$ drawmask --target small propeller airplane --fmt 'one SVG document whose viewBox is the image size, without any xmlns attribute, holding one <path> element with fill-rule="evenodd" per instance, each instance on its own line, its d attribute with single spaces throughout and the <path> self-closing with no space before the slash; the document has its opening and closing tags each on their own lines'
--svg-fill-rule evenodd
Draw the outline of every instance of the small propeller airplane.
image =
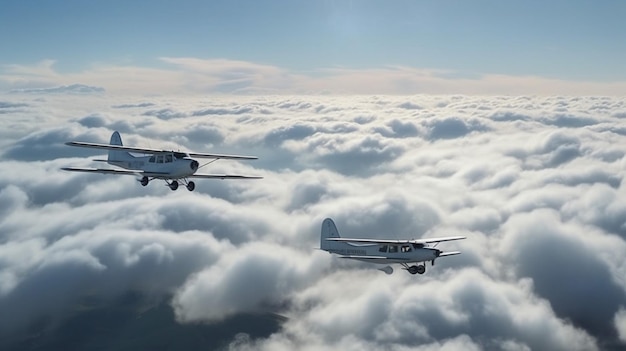
<svg viewBox="0 0 626 351">
<path fill-rule="evenodd" d="M 401 264 L 405 270 L 412 274 L 425 274 L 426 265 L 419 263 L 430 261 L 434 267 L 435 258 L 460 254 L 459 250 L 446 252 L 434 248 L 439 242 L 465 239 L 465 236 L 458 236 L 424 239 L 398 240 L 342 238 L 339 233 L 333 220 L 327 217 L 322 224 L 320 241 L 320 248 L 331 253 L 338 254 L 340 258 L 345 258 L 380 264 Z M 387 274 L 393 274 L 393 268 L 388 265 L 379 269 Z M 418 263 L 413 265 L 410 263 Z"/>
<path fill-rule="evenodd" d="M 88 168 L 66 167 L 61 169 L 66 171 L 123 175 L 133 175 L 141 177 L 139 181 L 142 186 L 147 186 L 151 180 L 156 179 L 164 180 L 172 191 L 178 190 L 180 180 L 192 192 L 195 188 L 195 183 L 187 179 L 192 178 L 219 179 L 259 179 L 263 177 L 253 176 L 222 174 L 204 174 L 196 173 L 198 169 L 220 159 L 249 160 L 258 158 L 254 156 L 231 155 L 172 151 L 148 148 L 123 146 L 119 132 L 115 131 L 110 138 L 110 144 L 105 144 L 71 141 L 65 145 L 87 148 L 91 148 L 108 150 L 108 160 L 93 160 L 124 168 L 124 170 L 103 168 Z M 194 158 L 214 159 L 202 165 Z M 145 154 L 142 156 L 136 156 L 130 153 Z"/>
</svg>

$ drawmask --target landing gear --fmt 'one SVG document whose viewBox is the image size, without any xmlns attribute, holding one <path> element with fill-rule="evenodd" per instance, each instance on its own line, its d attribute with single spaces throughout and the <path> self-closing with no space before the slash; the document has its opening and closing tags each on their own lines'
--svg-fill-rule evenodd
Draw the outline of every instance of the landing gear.
<svg viewBox="0 0 626 351">
<path fill-rule="evenodd" d="M 187 190 L 192 191 L 195 189 L 195 183 L 192 181 L 188 181 L 185 179 L 179 179 L 181 180 L 187 189 Z M 164 181 L 166 181 L 169 188 L 173 191 L 177 190 L 178 189 L 180 184 L 179 184 L 178 180 L 172 180 L 171 182 L 167 182 L 167 180 Z"/>
<path fill-rule="evenodd" d="M 177 181 L 175 180 L 172 181 L 172 182 L 168 184 L 169 188 L 173 191 L 177 190 L 179 185 Z"/>
<path fill-rule="evenodd" d="M 425 265 L 421 264 L 422 265 L 414 265 L 409 267 L 407 264 L 404 264 L 404 269 L 408 271 L 411 274 L 424 274 L 426 270 Z"/>
<path fill-rule="evenodd" d="M 140 184 L 145 187 L 146 186 L 147 186 L 149 182 L 149 178 L 147 176 L 143 176 L 140 180 Z"/>
<path fill-rule="evenodd" d="M 176 191 L 179 187 L 180 184 L 179 184 L 178 180 L 174 179 L 170 181 L 166 178 L 157 178 L 155 179 L 160 179 L 165 181 L 167 185 L 172 191 Z M 180 179 L 189 191 L 194 191 L 195 187 L 195 183 L 192 181 L 187 181 L 187 179 L 183 178 Z M 151 179 L 147 176 L 143 176 L 142 178 L 138 179 L 138 180 L 143 187 L 147 186 L 151 180 L 156 178 Z"/>
</svg>

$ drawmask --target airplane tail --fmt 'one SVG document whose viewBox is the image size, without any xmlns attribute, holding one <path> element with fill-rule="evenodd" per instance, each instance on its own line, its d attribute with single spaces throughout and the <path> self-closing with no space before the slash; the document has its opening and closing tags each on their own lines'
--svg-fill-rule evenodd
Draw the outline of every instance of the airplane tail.
<svg viewBox="0 0 626 351">
<path fill-rule="evenodd" d="M 322 224 L 320 240 L 320 249 L 329 251 L 328 250 L 336 247 L 340 243 L 333 241 L 329 241 L 325 239 L 330 238 L 339 238 L 340 235 L 336 226 L 333 220 L 329 218 L 325 218 Z"/>
<path fill-rule="evenodd" d="M 128 152 L 124 151 L 112 150 L 108 150 L 108 163 L 122 162 L 126 162 L 135 158 Z M 110 141 L 110 145 L 117 145 L 122 146 L 122 140 L 119 132 L 115 131 L 111 136 Z"/>
</svg>

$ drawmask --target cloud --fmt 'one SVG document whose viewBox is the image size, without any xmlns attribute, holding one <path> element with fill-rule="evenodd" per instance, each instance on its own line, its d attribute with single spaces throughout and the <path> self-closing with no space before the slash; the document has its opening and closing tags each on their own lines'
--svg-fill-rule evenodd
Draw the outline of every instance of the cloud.
<svg viewBox="0 0 626 351">
<path fill-rule="evenodd" d="M 463 274 L 447 276 L 447 281 L 429 280 L 415 284 L 408 283 L 400 292 L 392 287 L 402 282 L 384 275 L 361 273 L 367 276 L 358 287 L 349 285 L 350 278 L 355 272 L 336 273 L 323 279 L 315 285 L 302 291 L 295 299 L 294 313 L 287 323 L 283 333 L 253 344 L 258 349 L 308 348 L 313 349 L 333 348 L 354 343 L 366 349 L 379 349 L 383 347 L 395 350 L 466 346 L 472 349 L 514 347 L 521 349 L 598 349 L 592 338 L 553 316 L 547 303 L 529 296 L 530 285 L 526 282 L 515 284 L 497 282 L 473 270 L 466 270 Z M 239 341 L 235 349 L 243 349 L 251 344 Z"/>
<path fill-rule="evenodd" d="M 0 101 L 0 109 L 12 109 L 22 107 L 28 107 L 29 105 L 25 103 L 21 103 L 15 102 L 16 103 L 10 102 L 6 102 Z"/>
<path fill-rule="evenodd" d="M 69 85 L 47 88 L 42 88 L 20 89 L 11 90 L 10 93 L 21 94 L 100 94 L 105 92 L 105 89 L 101 87 L 91 86 L 86 85 L 82 84 L 73 84 Z"/>
<path fill-rule="evenodd" d="M 626 82 L 567 81 L 537 76 L 515 76 L 495 74 L 469 75 L 459 72 L 421 67 L 389 66 L 364 68 L 320 67 L 311 71 L 303 72 L 281 67 L 251 62 L 221 58 L 163 57 L 157 59 L 167 66 L 158 68 L 136 65 L 120 65 L 99 63 L 79 72 L 62 73 L 55 70 L 55 60 L 45 60 L 33 65 L 12 64 L 0 66 L 0 87 L 7 91 L 38 93 L 102 93 L 103 89 L 116 95 L 160 94 L 181 95 L 214 93 L 221 94 L 398 94 L 406 95 L 411 94 L 532 95 L 623 95 L 626 90 Z M 552 123 L 587 125 L 593 124 L 593 120 L 587 117 L 563 115 Z M 421 105 L 406 103 L 398 107 L 417 111 Z M 599 101 L 591 108 L 596 109 L 609 108 L 604 101 Z"/>
<path fill-rule="evenodd" d="M 264 137 L 264 141 L 266 145 L 272 147 L 276 147 L 282 145 L 285 141 L 292 140 L 301 140 L 308 137 L 312 136 L 316 132 L 316 128 L 309 125 L 298 124 L 287 127 L 281 127 L 277 129 L 273 130 Z"/>
<path fill-rule="evenodd" d="M 413 123 L 409 122 L 404 122 L 400 120 L 393 120 L 388 122 L 385 127 L 381 128 L 376 128 L 375 130 L 384 136 L 387 137 L 406 138 L 419 136 L 420 132 L 417 127 Z"/>
<path fill-rule="evenodd" d="M 280 330 L 262 339 L 246 334 L 224 342 L 234 350 L 259 349 L 497 349 L 512 350 L 609 349 L 623 341 L 623 310 L 626 305 L 625 144 L 622 126 L 623 102 L 618 98 L 579 97 L 424 95 L 396 96 L 212 95 L 210 99 L 190 96 L 117 96 L 108 92 L 97 96 L 6 94 L 0 97 L 5 114 L 0 161 L 0 309 L 17 317 L 1 322 L 0 333 L 21 330 L 47 319 L 63 321 L 87 298 L 110 300 L 132 291 L 173 306 L 179 323 L 226 323 L 227 318 L 252 313 L 276 313 L 286 317 Z M 107 142 L 113 130 L 121 130 L 125 145 L 256 155 L 261 159 L 250 162 L 219 160 L 202 170 L 263 175 L 259 181 L 198 181 L 195 192 L 172 191 L 157 179 L 144 188 L 134 178 L 63 172 L 61 166 L 95 166 L 104 153 L 65 146 L 68 140 Z M 321 220 L 333 217 L 342 235 L 353 237 L 415 238 L 464 234 L 467 240 L 439 245 L 444 250 L 462 250 L 462 255 L 441 259 L 422 276 L 411 276 L 398 266 L 389 277 L 366 263 L 343 260 L 318 250 Z M 178 70 L 195 72 L 210 85 L 223 81 L 246 82 L 251 90 L 286 72 L 242 62 L 171 61 Z M 52 63 L 35 68 L 15 67 L 12 72 L 55 76 Z M 170 71 L 174 83 L 185 73 Z"/>
<path fill-rule="evenodd" d="M 3 310 L 15 316 L 9 320 L 3 320 L 0 331 L 6 331 L 16 327 L 24 326 L 36 316 L 48 316 L 53 319 L 65 317 L 79 299 L 86 295 L 96 295 L 102 297 L 115 297 L 128 290 L 138 290 L 145 293 L 158 295 L 170 292 L 182 283 L 189 274 L 215 259 L 215 254 L 229 247 L 203 234 L 190 232 L 178 234 L 112 230 L 96 230 L 65 237 L 49 245 L 39 239 L 23 240 L 4 247 L 2 276 L 8 278 L 9 284 L 2 287 L 3 294 L 0 303 Z"/>
<path fill-rule="evenodd" d="M 618 333 L 619 338 L 621 342 L 626 343 L 626 312 L 623 307 L 619 309 L 619 311 L 615 314 L 614 321 L 615 327 Z"/>
<path fill-rule="evenodd" d="M 213 321 L 220 320 L 239 312 L 256 312 L 266 309 L 272 311 L 284 303 L 291 294 L 316 279 L 326 266 L 320 252 L 314 254 L 298 252 L 275 245 L 256 244 L 243 246 L 237 251 L 209 269 L 199 273 L 179 290 L 173 301 L 178 318 L 184 321 L 205 320 Z"/>
<path fill-rule="evenodd" d="M 429 129 L 429 137 L 431 140 L 444 139 L 449 139 L 462 137 L 473 131 L 485 131 L 489 129 L 477 120 L 464 121 L 463 119 L 451 117 L 452 118 L 436 119 L 426 124 Z"/>
<path fill-rule="evenodd" d="M 382 165 L 387 162 L 392 161 L 404 151 L 400 146 L 396 146 L 392 143 L 374 136 L 367 136 L 360 140 L 351 140 L 336 138 L 321 137 L 313 138 L 308 148 L 311 152 L 314 150 L 319 154 L 313 158 L 313 162 L 322 166 L 328 167 L 341 173 L 351 175 L 366 174 L 371 170 Z"/>
<path fill-rule="evenodd" d="M 597 335 L 611 337 L 610 319 L 626 297 L 622 288 L 613 281 L 609 267 L 597 256 L 587 249 L 591 246 L 584 240 L 580 239 L 576 232 L 581 230 L 576 227 L 561 224 L 555 213 L 542 210 L 511 217 L 504 227 L 514 232 L 506 241 L 509 247 L 505 255 L 512 257 L 517 274 L 521 277 L 532 277 L 538 294 L 548 299 L 557 314 L 571 320 L 577 325 L 581 326 Z M 596 301 L 593 305 L 585 304 L 588 300 Z M 584 281 L 579 278 L 585 277 Z"/>
</svg>

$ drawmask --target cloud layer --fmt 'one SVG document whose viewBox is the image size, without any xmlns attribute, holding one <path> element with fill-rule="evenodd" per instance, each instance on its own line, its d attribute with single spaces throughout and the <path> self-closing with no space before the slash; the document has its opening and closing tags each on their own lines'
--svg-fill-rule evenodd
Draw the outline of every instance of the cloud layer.
<svg viewBox="0 0 626 351">
<path fill-rule="evenodd" d="M 274 312 L 288 317 L 281 331 L 264 340 L 240 335 L 231 342 L 230 349 L 421 349 L 585 350 L 618 348 L 625 341 L 626 273 L 626 213 L 624 99 L 594 97 L 349 96 L 250 96 L 199 98 L 145 98 L 51 94 L 0 95 L 2 154 L 0 160 L 0 309 L 17 317 L 0 322 L 1 334 L 22 328 L 42 317 L 63 319 L 81 297 L 93 295 L 109 299 L 131 290 L 170 300 L 179 322 L 219 322 L 242 312 Z M 96 153 L 62 145 L 69 140 L 107 142 L 112 130 L 120 130 L 125 144 L 257 155 L 261 159 L 250 162 L 219 161 L 206 167 L 211 171 L 261 174 L 263 181 L 198 181 L 196 192 L 172 191 L 156 181 L 144 188 L 132 177 L 63 173 L 62 166 L 89 166 Z M 469 238 L 462 242 L 444 244 L 464 251 L 462 255 L 439 260 L 424 276 L 411 276 L 399 268 L 390 277 L 363 263 L 341 261 L 319 250 L 319 229 L 324 217 L 333 217 L 345 236 L 404 238 L 461 234 Z M 203 62 L 171 60 L 173 64 L 204 67 Z"/>
<path fill-rule="evenodd" d="M 158 66 L 138 66 L 131 63 L 125 65 L 100 62 L 80 71 L 61 72 L 55 67 L 57 63 L 53 60 L 43 60 L 33 65 L 15 64 L 0 65 L 0 91 L 37 94 L 49 93 L 96 94 L 108 93 L 125 96 L 132 95 L 158 95 L 237 94 L 249 95 L 264 94 L 467 94 L 491 95 L 495 94 L 516 95 L 600 95 L 621 96 L 626 94 L 626 81 L 572 81 L 539 76 L 519 76 L 496 74 L 477 74 L 473 72 L 461 72 L 424 67 L 386 66 L 365 68 L 325 67 L 304 71 L 246 61 L 219 58 L 171 57 L 154 58 Z"/>
</svg>

